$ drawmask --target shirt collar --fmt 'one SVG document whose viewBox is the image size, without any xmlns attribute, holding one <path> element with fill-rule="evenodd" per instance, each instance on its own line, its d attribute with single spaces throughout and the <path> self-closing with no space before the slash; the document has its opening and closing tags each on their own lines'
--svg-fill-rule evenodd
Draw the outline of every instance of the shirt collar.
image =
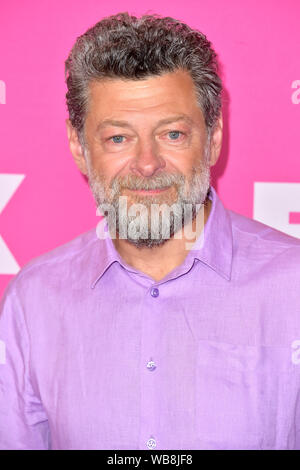
<svg viewBox="0 0 300 470">
<path fill-rule="evenodd" d="M 227 280 L 231 280 L 231 273 L 233 245 L 231 220 L 227 210 L 218 196 L 214 188 L 210 186 L 208 195 L 212 202 L 211 210 L 207 221 L 201 235 L 189 253 L 188 256 L 198 260 L 211 268 Z M 92 275 L 91 288 L 93 288 L 104 273 L 113 263 L 117 262 L 128 270 L 128 268 L 133 272 L 138 272 L 132 267 L 128 267 L 115 248 L 111 239 L 108 235 L 107 221 L 103 218 L 98 224 L 96 228 L 96 251 L 93 255 L 92 266 Z M 106 238 L 103 238 L 103 234 L 106 234 Z"/>
<path fill-rule="evenodd" d="M 233 246 L 232 225 L 230 216 L 227 209 L 226 210 L 221 200 L 212 186 L 210 186 L 209 197 L 212 201 L 212 205 L 211 210 L 203 231 L 196 244 L 196 249 L 194 252 L 194 257 L 211 268 L 219 274 L 229 281 L 231 278 L 231 274 L 233 250 Z M 201 247 L 197 250 L 197 244 L 199 247 L 199 242 Z"/>
</svg>

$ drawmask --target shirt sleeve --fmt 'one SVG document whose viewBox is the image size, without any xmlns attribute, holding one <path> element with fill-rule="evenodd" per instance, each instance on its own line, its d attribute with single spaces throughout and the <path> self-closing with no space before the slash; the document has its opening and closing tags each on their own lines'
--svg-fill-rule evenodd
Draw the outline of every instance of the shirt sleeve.
<svg viewBox="0 0 300 470">
<path fill-rule="evenodd" d="M 30 376 L 30 345 L 28 332 L 21 303 L 11 281 L 0 303 L 0 449 L 11 450 L 32 449 L 36 450 L 49 449 L 50 445 L 50 436 L 47 416 L 40 400 L 33 388 Z"/>
</svg>

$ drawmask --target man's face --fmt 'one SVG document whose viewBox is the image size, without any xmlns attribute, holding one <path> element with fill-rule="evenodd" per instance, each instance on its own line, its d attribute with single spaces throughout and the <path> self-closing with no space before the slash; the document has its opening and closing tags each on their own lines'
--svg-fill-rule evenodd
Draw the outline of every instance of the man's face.
<svg viewBox="0 0 300 470">
<path fill-rule="evenodd" d="M 187 72 L 182 70 L 141 80 L 126 80 L 116 79 L 90 83 L 89 88 L 90 93 L 89 106 L 85 123 L 85 162 L 81 161 L 81 170 L 88 175 L 89 183 L 98 206 L 104 203 L 111 203 L 117 209 L 119 196 L 127 196 L 127 208 L 136 203 L 143 203 L 148 209 L 153 204 L 202 204 L 205 200 L 210 181 L 210 165 L 215 163 L 217 156 L 215 143 L 209 141 L 203 115 L 197 102 L 193 81 Z M 160 229 L 159 239 L 154 242 L 147 239 L 130 240 L 138 246 L 149 246 L 165 242 Z M 124 224 L 124 220 L 117 219 L 117 225 Z M 174 234 L 174 215 L 171 224 Z M 175 219 L 182 216 L 177 212 Z"/>
</svg>

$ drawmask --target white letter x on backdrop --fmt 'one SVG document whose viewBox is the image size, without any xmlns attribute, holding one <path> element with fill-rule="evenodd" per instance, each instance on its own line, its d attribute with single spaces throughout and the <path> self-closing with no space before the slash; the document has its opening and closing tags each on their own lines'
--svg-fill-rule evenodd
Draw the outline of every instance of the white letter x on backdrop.
<svg viewBox="0 0 300 470">
<path fill-rule="evenodd" d="M 0 213 L 1 213 L 21 183 L 25 176 L 26 175 L 14 174 L 0 174 Z M 13 275 L 17 273 L 20 269 L 20 267 L 1 236 L 0 234 L 0 275 Z"/>
</svg>

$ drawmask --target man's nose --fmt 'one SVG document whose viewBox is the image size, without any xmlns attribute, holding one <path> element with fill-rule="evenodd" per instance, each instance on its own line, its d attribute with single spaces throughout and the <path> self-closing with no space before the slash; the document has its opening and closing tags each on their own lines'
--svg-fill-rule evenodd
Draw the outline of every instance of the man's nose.
<svg viewBox="0 0 300 470">
<path fill-rule="evenodd" d="M 145 177 L 154 175 L 158 171 L 166 166 L 166 162 L 160 154 L 159 156 L 159 150 L 155 142 L 140 142 L 137 147 L 135 153 L 131 163 L 130 168 L 135 174 L 139 174 Z"/>
</svg>

